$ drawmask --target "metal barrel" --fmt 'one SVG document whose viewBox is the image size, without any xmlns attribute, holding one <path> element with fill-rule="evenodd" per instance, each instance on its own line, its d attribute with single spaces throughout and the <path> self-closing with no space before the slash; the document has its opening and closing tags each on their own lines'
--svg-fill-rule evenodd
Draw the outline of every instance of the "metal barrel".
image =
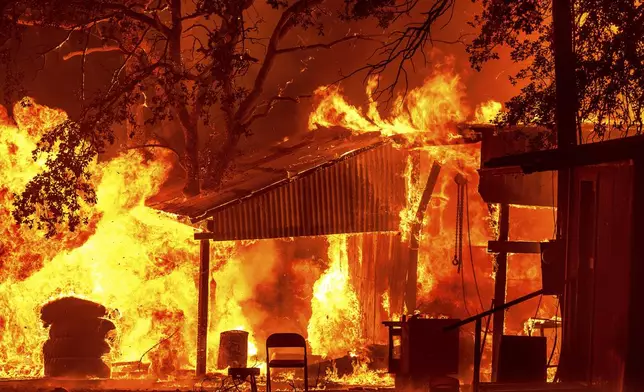
<svg viewBox="0 0 644 392">
<path fill-rule="evenodd" d="M 225 331 L 220 334 L 220 340 L 217 365 L 218 369 L 224 369 L 229 367 L 236 368 L 243 368 L 247 367 L 248 353 L 248 332 L 237 330 Z"/>
</svg>

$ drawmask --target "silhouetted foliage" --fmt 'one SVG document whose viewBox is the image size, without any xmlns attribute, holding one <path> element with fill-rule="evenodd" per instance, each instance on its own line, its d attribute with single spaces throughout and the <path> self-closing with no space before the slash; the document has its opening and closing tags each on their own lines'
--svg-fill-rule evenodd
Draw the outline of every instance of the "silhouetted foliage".
<svg viewBox="0 0 644 392">
<path fill-rule="evenodd" d="M 577 58 L 576 69 L 579 102 L 578 123 L 593 123 L 595 137 L 604 138 L 608 130 L 620 132 L 622 136 L 642 133 L 644 108 L 644 3 L 634 0 L 575 0 L 574 5 L 574 46 Z M 555 100 L 554 77 L 554 62 L 552 49 L 551 0 L 530 0 L 518 2 L 503 2 L 484 0 L 484 12 L 472 23 L 481 29 L 481 34 L 469 45 L 472 65 L 479 70 L 487 61 L 498 58 L 497 48 L 503 44 L 512 48 L 511 57 L 513 61 L 526 63 L 525 67 L 510 79 L 514 83 L 523 85 L 521 93 L 507 102 L 507 109 L 498 120 L 503 124 L 534 123 L 550 126 L 554 125 Z"/>
<path fill-rule="evenodd" d="M 642 133 L 644 117 L 644 3 L 638 0 L 574 0 L 574 47 L 576 54 L 576 75 L 579 105 L 578 124 L 591 123 L 594 130 L 592 137 L 603 139 L 609 131 L 622 136 Z M 467 46 L 472 66 L 479 71 L 488 61 L 499 59 L 499 49 L 504 46 L 511 48 L 511 60 L 525 65 L 518 73 L 510 77 L 511 83 L 521 86 L 521 92 L 506 103 L 506 109 L 497 119 L 498 125 L 535 124 L 554 127 L 555 100 L 552 19 L 552 0 L 523 0 L 519 1 L 473 0 L 482 6 L 482 11 L 470 24 L 479 31 L 477 35 Z M 431 41 L 431 28 L 437 16 L 442 16 L 454 6 L 450 1 L 408 1 L 407 7 L 421 12 L 424 17 L 402 33 L 399 39 L 389 46 L 389 60 L 370 67 L 379 72 L 392 65 L 395 59 L 406 64 Z M 350 12 L 363 17 L 373 10 L 356 0 Z M 378 14 L 386 24 L 396 18 L 390 13 Z M 383 0 L 376 2 L 365 2 L 388 7 L 391 2 Z"/>
<path fill-rule="evenodd" d="M 38 56 L 45 56 L 56 50 L 64 59 L 81 58 L 80 95 L 82 110 L 80 117 L 47 131 L 33 156 L 48 156 L 46 170 L 30 181 L 23 194 L 16 197 L 14 216 L 17 222 L 44 229 L 52 236 L 58 224 L 67 224 L 72 230 L 82 222 L 79 209 L 81 199 L 91 204 L 97 200 L 89 178 L 88 165 L 115 140 L 114 125 L 128 123 L 132 130 L 131 138 L 144 127 L 176 120 L 183 135 L 183 146 L 172 146 L 158 134 L 155 142 L 137 146 L 143 148 L 155 147 L 173 150 L 186 172 L 185 195 L 197 195 L 203 189 L 218 189 L 235 155 L 239 141 L 250 134 L 254 122 L 267 116 L 278 102 L 299 102 L 301 97 L 283 95 L 279 86 L 272 86 L 278 95 L 267 97 L 265 83 L 277 57 L 311 49 L 328 49 L 337 44 L 365 38 L 357 35 L 348 35 L 332 41 L 284 48 L 283 39 L 295 29 L 316 29 L 321 37 L 325 31 L 324 21 L 331 15 L 341 15 L 346 21 L 368 18 L 371 13 L 382 21 L 390 20 L 387 8 L 395 7 L 392 1 L 347 0 L 340 2 L 325 0 L 262 0 L 281 13 L 273 31 L 259 33 L 261 21 L 248 17 L 247 11 L 260 0 L 4 0 L 0 5 L 2 24 L 0 28 L 0 50 L 19 43 L 20 32 L 31 26 L 51 27 L 66 31 L 66 38 Z M 123 61 L 113 72 L 110 84 L 90 96 L 84 84 L 90 55 L 102 52 L 117 52 Z M 254 58 L 248 50 L 248 44 L 264 44 L 265 52 L 262 58 Z M 11 86 L 20 87 L 18 74 L 10 83 L 5 83 L 5 97 L 16 98 L 17 92 L 9 94 Z M 208 129 L 208 140 L 199 141 L 200 129 Z M 145 125 L 136 119 L 138 111 L 145 111 Z M 7 68 L 15 67 L 10 56 L 5 56 Z M 223 116 L 223 123 L 214 124 L 214 114 Z M 53 145 L 59 150 L 54 154 L 50 154 Z"/>
<path fill-rule="evenodd" d="M 350 77 L 360 72 L 366 71 L 366 78 L 382 75 L 385 70 L 391 68 L 395 70 L 394 77 L 384 85 L 380 84 L 381 80 L 379 77 L 376 91 L 376 98 L 380 97 L 382 93 L 387 93 L 392 97 L 395 89 L 402 83 L 405 93 L 408 88 L 408 69 L 416 67 L 415 60 L 417 54 L 421 54 L 426 65 L 425 47 L 436 42 L 447 43 L 461 43 L 461 36 L 452 41 L 437 40 L 432 36 L 434 24 L 443 16 L 454 11 L 455 0 L 432 0 L 428 1 L 414 0 L 345 0 L 345 7 L 340 17 L 345 20 L 357 20 L 375 17 L 378 21 L 381 28 L 388 28 L 394 23 L 409 17 L 414 10 L 422 10 L 423 20 L 407 22 L 403 28 L 389 32 L 387 40 L 379 47 L 366 65 L 351 73 L 346 77 Z"/>
</svg>

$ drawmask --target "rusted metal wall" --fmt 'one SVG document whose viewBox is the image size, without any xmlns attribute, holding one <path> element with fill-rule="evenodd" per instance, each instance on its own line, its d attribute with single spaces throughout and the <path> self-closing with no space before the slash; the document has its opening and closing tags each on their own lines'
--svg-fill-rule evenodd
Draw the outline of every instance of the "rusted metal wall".
<svg viewBox="0 0 644 392">
<path fill-rule="evenodd" d="M 399 223 L 399 212 L 405 204 L 405 181 L 403 177 L 405 162 L 405 154 L 388 144 L 352 156 L 333 165 L 310 173 L 287 184 L 227 206 L 214 213 L 208 225 L 214 240 L 234 240 L 259 239 L 369 232 L 398 231 Z"/>
<path fill-rule="evenodd" d="M 605 385 L 611 392 L 620 390 L 627 345 L 627 326 L 629 302 L 629 281 L 631 257 L 632 195 L 632 182 L 633 166 L 628 163 L 582 167 L 574 169 L 570 218 L 567 274 L 568 284 L 565 306 L 565 347 L 567 351 L 564 355 L 568 372 L 576 379 Z"/>
<path fill-rule="evenodd" d="M 387 328 L 381 323 L 390 319 L 390 313 L 402 314 L 407 268 L 409 257 L 408 243 L 400 241 L 401 237 L 395 233 L 367 233 L 350 237 L 349 242 L 349 257 L 351 280 L 358 296 L 361 308 L 363 336 L 368 343 L 383 344 L 387 342 L 388 335 Z M 383 296 L 386 292 L 388 299 L 388 304 L 384 303 Z"/>
</svg>

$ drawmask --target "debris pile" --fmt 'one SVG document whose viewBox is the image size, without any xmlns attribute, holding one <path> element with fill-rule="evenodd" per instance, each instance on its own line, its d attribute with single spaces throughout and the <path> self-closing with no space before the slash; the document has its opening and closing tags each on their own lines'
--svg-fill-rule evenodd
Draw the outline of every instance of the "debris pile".
<svg viewBox="0 0 644 392">
<path fill-rule="evenodd" d="M 103 318 L 106 314 L 106 308 L 102 305 L 86 300 L 73 297 L 64 297 L 48 303 L 41 308 L 41 319 L 44 323 L 45 327 L 49 327 L 49 339 L 45 342 L 43 349 L 45 376 L 53 377 L 110 378 L 110 367 L 103 362 L 102 357 L 110 351 L 110 347 L 106 340 L 107 333 L 114 330 L 115 326 L 110 320 Z"/>
</svg>

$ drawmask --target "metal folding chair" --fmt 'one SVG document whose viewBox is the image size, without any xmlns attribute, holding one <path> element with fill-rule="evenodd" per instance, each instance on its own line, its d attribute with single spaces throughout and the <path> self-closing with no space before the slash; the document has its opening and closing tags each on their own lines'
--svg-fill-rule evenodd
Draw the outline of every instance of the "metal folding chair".
<svg viewBox="0 0 644 392">
<path fill-rule="evenodd" d="M 266 342 L 267 374 L 266 392 L 271 392 L 271 368 L 304 368 L 304 391 L 308 392 L 308 375 L 307 350 L 306 341 L 301 335 L 294 333 L 277 333 L 269 336 Z M 274 359 L 271 358 L 270 353 L 271 348 L 303 348 L 303 356 L 300 358 L 286 358 L 280 359 L 278 354 Z"/>
</svg>

